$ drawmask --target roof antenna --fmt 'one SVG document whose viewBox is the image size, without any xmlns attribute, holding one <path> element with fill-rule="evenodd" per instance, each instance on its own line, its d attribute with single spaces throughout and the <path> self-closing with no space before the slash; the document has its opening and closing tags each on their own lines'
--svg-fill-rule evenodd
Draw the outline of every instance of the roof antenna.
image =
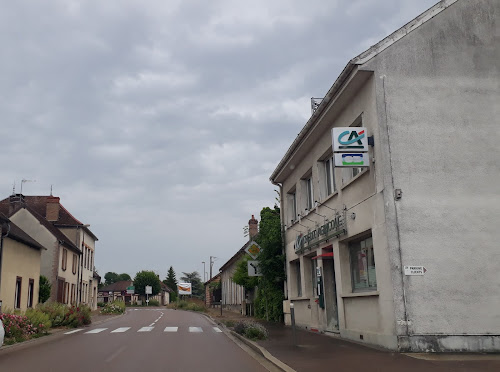
<svg viewBox="0 0 500 372">
<path fill-rule="evenodd" d="M 13 187 L 12 195 L 15 195 L 15 182 L 14 180 Z"/>
<path fill-rule="evenodd" d="M 32 180 L 22 179 L 21 182 L 21 192 L 20 192 L 22 195 L 22 191 L 23 183 L 28 182 L 36 182 L 36 180 Z"/>
<path fill-rule="evenodd" d="M 50 196 L 53 196 L 52 189 L 52 185 L 51 183 L 50 190 Z"/>
</svg>

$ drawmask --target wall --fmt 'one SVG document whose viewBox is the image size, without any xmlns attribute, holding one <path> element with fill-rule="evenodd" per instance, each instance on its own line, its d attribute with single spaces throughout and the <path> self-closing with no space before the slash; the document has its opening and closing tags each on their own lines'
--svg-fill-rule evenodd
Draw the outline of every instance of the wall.
<svg viewBox="0 0 500 372">
<path fill-rule="evenodd" d="M 498 351 L 500 347 L 500 278 L 498 274 L 500 227 L 498 142 L 499 80 L 498 20 L 500 13 L 500 1 L 458 1 L 364 65 L 362 69 L 375 70 L 381 142 L 388 144 L 384 157 L 386 185 L 394 184 L 385 194 L 388 219 L 400 230 L 388 229 L 388 238 L 394 257 L 393 266 L 399 266 L 398 257 L 400 248 L 402 265 L 423 265 L 427 270 L 424 276 L 405 276 L 400 279 L 394 276 L 395 298 L 400 298 L 396 315 L 402 347 L 417 350 L 443 350 Z M 393 187 L 403 191 L 402 199 L 394 202 Z M 406 310 L 403 303 L 403 289 L 406 296 Z M 405 339 L 406 323 L 410 337 Z"/>
<path fill-rule="evenodd" d="M 40 250 L 32 248 L 22 243 L 7 237 L 3 241 L 2 276 L 0 292 L 2 303 L 2 311 L 4 312 L 9 309 L 14 311 L 14 305 L 16 282 L 16 277 L 22 277 L 21 290 L 21 305 L 20 310 L 24 312 L 27 308 L 29 279 L 34 279 L 33 298 L 33 308 L 38 304 L 40 267 L 41 254 Z"/>
</svg>

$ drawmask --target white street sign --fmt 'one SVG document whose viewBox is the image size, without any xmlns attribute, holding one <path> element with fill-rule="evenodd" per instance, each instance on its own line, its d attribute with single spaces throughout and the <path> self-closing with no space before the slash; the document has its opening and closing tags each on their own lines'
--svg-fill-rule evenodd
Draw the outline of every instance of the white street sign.
<svg viewBox="0 0 500 372">
<path fill-rule="evenodd" d="M 404 271 L 405 275 L 410 276 L 423 276 L 426 271 L 427 271 L 425 267 L 423 266 L 404 266 Z"/>
<path fill-rule="evenodd" d="M 152 294 L 152 286 L 145 286 L 145 293 L 148 294 Z"/>
<path fill-rule="evenodd" d="M 249 261 L 247 262 L 248 272 L 248 276 L 254 277 L 255 276 L 262 276 L 262 274 L 260 271 L 259 265 L 259 261 Z"/>
</svg>

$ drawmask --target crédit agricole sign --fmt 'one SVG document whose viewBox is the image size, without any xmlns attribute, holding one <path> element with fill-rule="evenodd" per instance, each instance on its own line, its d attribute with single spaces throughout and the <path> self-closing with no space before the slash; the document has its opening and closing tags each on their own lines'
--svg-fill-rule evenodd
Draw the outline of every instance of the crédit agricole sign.
<svg viewBox="0 0 500 372">
<path fill-rule="evenodd" d="M 334 218 L 323 225 L 312 231 L 304 235 L 302 234 L 298 235 L 296 239 L 295 248 L 295 252 L 301 252 L 307 249 L 316 244 L 320 243 L 324 241 L 338 236 L 346 232 L 345 216 L 338 214 L 334 216 Z"/>
</svg>

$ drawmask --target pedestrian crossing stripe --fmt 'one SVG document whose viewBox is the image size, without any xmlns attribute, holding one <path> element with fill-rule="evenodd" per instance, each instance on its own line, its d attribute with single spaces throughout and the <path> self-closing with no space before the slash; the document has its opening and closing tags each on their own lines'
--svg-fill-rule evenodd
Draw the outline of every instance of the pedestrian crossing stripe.
<svg viewBox="0 0 500 372">
<path fill-rule="evenodd" d="M 219 330 L 221 329 L 217 327 L 213 327 L 214 331 L 218 333 L 221 333 L 222 331 L 223 330 Z"/>
<path fill-rule="evenodd" d="M 65 333 L 63 333 L 67 335 L 71 334 L 76 333 L 83 330 L 84 329 L 76 329 Z"/>
<path fill-rule="evenodd" d="M 194 333 L 196 333 L 203 332 L 203 331 L 201 327 L 189 327 L 189 332 Z"/>
<path fill-rule="evenodd" d="M 90 331 L 84 333 L 86 334 L 94 334 L 102 332 L 108 329 L 109 328 L 97 328 Z"/>
<path fill-rule="evenodd" d="M 132 327 L 121 327 L 116 329 L 112 331 L 110 332 L 112 333 L 121 333 L 125 332 L 131 328 Z"/>
<path fill-rule="evenodd" d="M 178 327 L 166 327 L 164 330 L 164 332 L 176 332 L 178 331 Z"/>
<path fill-rule="evenodd" d="M 149 332 L 153 330 L 155 328 L 153 327 L 149 326 L 147 327 L 143 327 L 136 332 Z"/>
</svg>

